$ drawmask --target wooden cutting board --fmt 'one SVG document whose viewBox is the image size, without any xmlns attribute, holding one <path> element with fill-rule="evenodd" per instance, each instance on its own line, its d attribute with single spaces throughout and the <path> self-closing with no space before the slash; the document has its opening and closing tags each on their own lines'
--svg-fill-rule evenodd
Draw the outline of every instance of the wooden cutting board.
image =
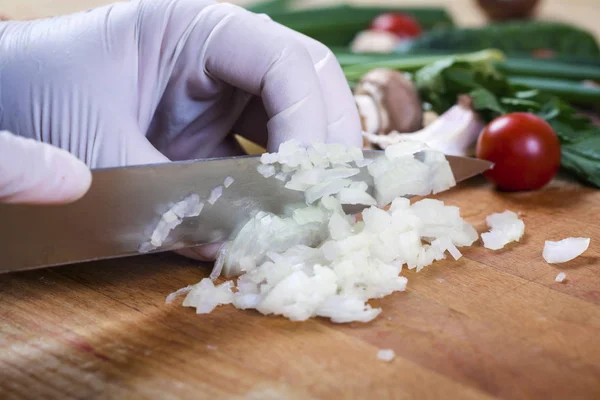
<svg viewBox="0 0 600 400">
<path fill-rule="evenodd" d="M 336 325 L 321 319 L 298 323 L 223 306 L 208 315 L 196 315 L 193 309 L 164 304 L 167 294 L 205 278 L 210 268 L 169 254 L 148 256 L 0 276 L 0 398 L 75 398 L 96 399 L 153 398 L 157 399 L 196 398 L 288 399 L 393 398 L 448 399 L 452 398 L 557 399 L 600 399 L 600 192 L 557 181 L 541 192 L 500 195 L 476 179 L 438 197 L 461 208 L 463 216 L 483 232 L 485 215 L 507 209 L 521 212 L 527 228 L 522 242 L 495 253 L 478 244 L 465 250 L 462 260 L 438 262 L 419 273 L 408 272 L 408 289 L 377 302 L 385 311 L 370 324 Z M 581 236 L 592 237 L 591 248 L 582 257 L 562 265 L 547 265 L 541 256 L 544 240 Z M 392 348 L 398 356 L 390 363 L 379 361 L 375 354 L 382 348 Z M 559 271 L 567 272 L 566 283 L 553 282 Z"/>
</svg>

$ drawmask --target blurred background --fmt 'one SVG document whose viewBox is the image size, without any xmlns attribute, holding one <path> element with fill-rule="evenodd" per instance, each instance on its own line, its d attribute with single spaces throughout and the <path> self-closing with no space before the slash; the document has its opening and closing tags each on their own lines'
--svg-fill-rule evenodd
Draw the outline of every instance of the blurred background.
<svg viewBox="0 0 600 400">
<path fill-rule="evenodd" d="M 485 24 L 486 19 L 479 6 L 478 1 L 472 0 L 378 0 L 374 1 L 366 0 L 343 1 L 329 0 L 297 0 L 293 5 L 301 8 L 327 4 L 327 5 L 343 3 L 350 4 L 394 6 L 392 7 L 415 6 L 421 7 L 432 6 L 442 6 L 448 10 L 457 24 L 475 26 Z M 112 3 L 112 0 L 0 0 L 0 12 L 6 17 L 17 19 L 29 19 L 69 13 Z M 573 23 L 590 30 L 600 36 L 600 26 L 597 22 L 600 13 L 599 8 L 600 4 L 599 0 L 541 0 L 538 5 L 536 14 L 539 18 L 557 20 Z M 523 3 L 532 3 L 527 0 L 496 0 L 488 1 L 482 0 L 483 3 L 503 3 L 502 9 L 513 9 L 521 7 Z M 245 6 L 257 2 L 246 0 L 236 0 L 230 2 Z"/>
</svg>

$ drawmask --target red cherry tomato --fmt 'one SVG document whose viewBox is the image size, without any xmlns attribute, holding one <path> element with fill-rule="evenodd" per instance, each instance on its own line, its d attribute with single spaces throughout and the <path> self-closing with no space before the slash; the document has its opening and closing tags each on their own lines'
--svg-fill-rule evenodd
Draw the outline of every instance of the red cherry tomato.
<svg viewBox="0 0 600 400">
<path fill-rule="evenodd" d="M 375 18 L 372 22 L 370 28 L 371 30 L 380 31 L 385 31 L 393 34 L 401 38 L 410 38 L 418 36 L 423 32 L 418 22 L 413 18 L 407 15 L 399 13 L 384 13 Z"/>
<path fill-rule="evenodd" d="M 533 114 L 527 113 L 513 113 L 498 117 L 487 125 L 478 139 L 476 153 L 478 158 L 484 159 L 494 163 L 493 169 L 486 171 L 485 176 L 501 190 L 511 191 L 532 190 L 540 188 L 549 182 L 559 170 L 561 158 L 560 146 L 558 138 L 551 126 L 543 119 Z"/>
</svg>

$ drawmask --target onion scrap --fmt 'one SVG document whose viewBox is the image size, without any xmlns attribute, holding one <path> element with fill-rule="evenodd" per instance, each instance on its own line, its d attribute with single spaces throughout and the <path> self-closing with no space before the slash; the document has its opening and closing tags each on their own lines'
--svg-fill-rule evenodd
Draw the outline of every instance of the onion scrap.
<svg viewBox="0 0 600 400">
<path fill-rule="evenodd" d="M 562 263 L 570 261 L 581 255 L 583 253 L 588 249 L 590 242 L 590 238 L 567 238 L 560 241 L 545 241 L 543 252 L 543 257 L 547 263 Z"/>
<path fill-rule="evenodd" d="M 520 240 L 524 233 L 525 227 L 524 222 L 520 220 L 517 214 L 512 211 L 507 210 L 502 213 L 496 213 L 489 215 L 486 219 L 487 224 L 491 229 L 490 231 L 482 234 L 481 237 L 486 248 L 493 250 L 497 250 L 501 249 L 508 243 Z"/>
</svg>

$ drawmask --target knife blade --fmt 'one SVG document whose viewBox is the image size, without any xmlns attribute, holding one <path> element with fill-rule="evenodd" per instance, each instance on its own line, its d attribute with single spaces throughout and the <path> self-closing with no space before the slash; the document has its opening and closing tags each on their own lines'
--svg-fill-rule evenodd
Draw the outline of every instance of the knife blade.
<svg viewBox="0 0 600 400">
<path fill-rule="evenodd" d="M 212 159 L 94 170 L 91 188 L 81 200 L 65 205 L 22 205 L 0 204 L 0 273 L 32 269 L 97 260 L 138 255 L 140 244 L 148 240 L 161 215 L 175 203 L 196 192 L 204 202 L 214 187 L 222 185 L 227 176 L 235 179 L 213 206 L 206 203 L 199 217 L 185 219 L 169 236 L 166 242 L 154 252 L 175 250 L 200 244 L 224 241 L 258 210 L 281 214 L 291 205 L 304 204 L 304 193 L 286 189 L 283 182 L 276 179 L 266 179 L 256 172 L 261 156 L 244 156 L 230 158 Z M 447 156 L 457 183 L 490 169 L 492 163 L 472 158 Z M 383 151 L 364 151 L 367 159 L 381 156 Z M 368 173 L 362 172 L 352 179 L 370 180 Z"/>
</svg>

